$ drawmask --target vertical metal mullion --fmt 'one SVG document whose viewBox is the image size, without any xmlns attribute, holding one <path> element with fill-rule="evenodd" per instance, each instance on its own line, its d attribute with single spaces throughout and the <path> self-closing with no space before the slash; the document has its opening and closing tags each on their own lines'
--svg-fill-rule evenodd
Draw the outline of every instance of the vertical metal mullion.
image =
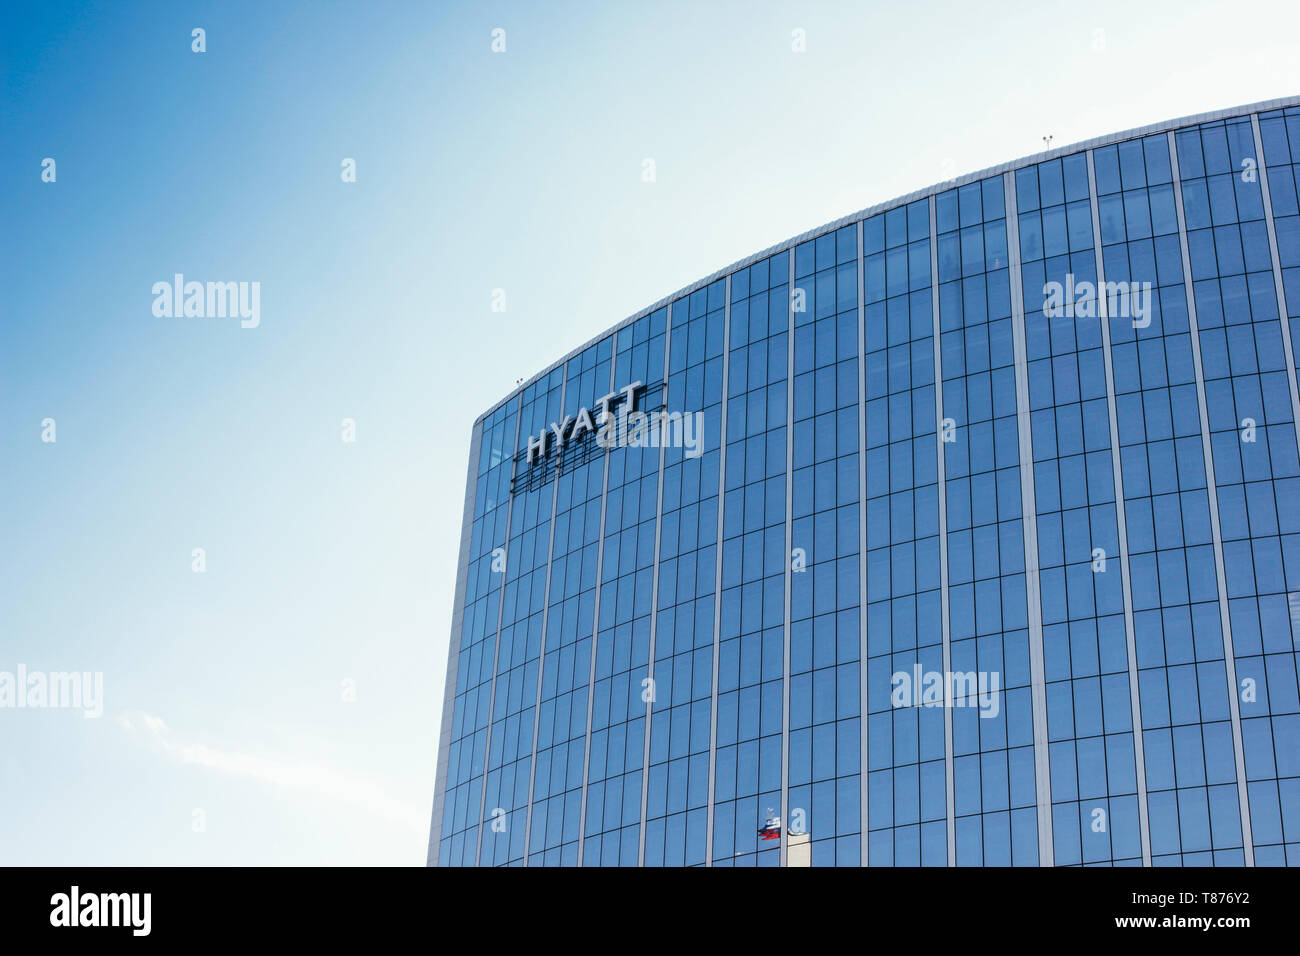
<svg viewBox="0 0 1300 956">
<path fill-rule="evenodd" d="M 641 784 L 640 821 L 638 840 L 638 866 L 644 866 L 647 819 L 649 763 L 653 706 L 657 697 L 657 687 L 654 681 L 656 670 L 656 637 L 658 610 L 657 603 L 660 562 L 660 541 L 663 511 L 663 488 L 666 448 L 661 440 L 659 451 L 656 510 L 651 597 L 648 675 L 651 679 L 652 697 L 646 703 Z M 667 408 L 673 309 L 671 301 L 666 309 L 663 384 L 664 407 Z"/>
<path fill-rule="evenodd" d="M 859 394 L 858 407 L 859 429 L 859 563 L 860 592 L 859 629 L 860 659 L 859 664 L 860 706 L 860 863 L 864 867 L 869 865 L 869 762 L 868 730 L 869 724 L 868 675 L 867 520 L 866 391 L 865 336 L 865 283 L 864 220 L 859 220 L 856 225 L 857 258 L 857 358 L 859 365 Z"/>
<path fill-rule="evenodd" d="M 506 585 L 511 570 L 507 564 L 502 573 L 493 657 L 491 685 L 487 723 L 483 775 L 483 785 L 480 797 L 480 810 L 478 816 L 475 858 L 475 866 L 480 865 L 484 816 L 486 807 L 487 778 L 490 765 L 492 730 L 501 634 Z M 514 496 L 512 483 L 517 465 L 518 440 L 522 415 L 517 412 L 515 434 L 510 457 L 511 484 L 507 486 L 511 489 L 507 505 L 505 531 L 505 549 L 508 560 L 511 520 Z M 522 408 L 522 391 L 518 402 Z"/>
<path fill-rule="evenodd" d="M 589 783 L 590 749 L 594 703 L 594 685 L 596 670 L 596 657 L 599 629 L 606 518 L 606 507 L 612 449 L 604 449 L 602 486 L 597 551 L 597 558 L 588 690 L 588 698 L 580 804 L 577 866 L 583 866 L 585 843 L 585 825 Z M 617 361 L 618 331 L 611 335 L 609 389 L 613 393 L 615 386 L 615 372 Z"/>
<path fill-rule="evenodd" d="M 720 428 L 718 500 L 717 505 L 717 534 L 714 603 L 710 737 L 706 814 L 706 867 L 713 866 L 713 855 L 719 670 L 724 514 L 724 506 L 726 483 L 726 467 L 730 349 L 731 274 L 725 279 Z"/>
<path fill-rule="evenodd" d="M 941 593 L 942 658 L 946 689 L 952 685 L 947 675 L 952 675 L 947 521 L 946 508 L 946 463 L 943 437 L 944 427 L 943 388 L 937 242 L 936 196 L 931 194 L 928 204 L 930 239 L 930 258 L 933 331 L 932 335 L 935 395 L 937 466 L 937 488 Z M 947 866 L 956 866 L 955 826 L 955 756 L 952 700 L 945 699 L 944 715 Z"/>
<path fill-rule="evenodd" d="M 1176 138 L 1172 130 L 1166 133 L 1171 163 L 1192 353 L 1196 382 L 1217 581 L 1229 706 L 1234 745 L 1234 757 L 1245 862 L 1249 867 L 1255 864 L 1246 779 L 1234 650 L 1227 596 L 1225 570 L 1215 477 L 1193 281 L 1191 271 Z"/>
<path fill-rule="evenodd" d="M 533 720 L 532 751 L 529 776 L 528 804 L 523 852 L 523 866 L 527 866 L 529 861 L 537 758 L 537 745 L 539 737 L 540 709 L 544 679 L 544 666 L 550 602 L 550 588 L 554 550 L 554 534 L 560 477 L 561 449 L 557 449 L 553 478 L 553 487 L 548 534 L 548 554 L 543 601 L 543 614 L 538 656 L 537 687 Z M 567 392 L 568 371 L 566 362 L 562 367 L 560 417 L 563 418 Z"/>
<path fill-rule="evenodd" d="M 1022 527 L 1025 544 L 1025 573 L 1029 638 L 1039 852 L 1040 866 L 1054 866 L 1054 849 L 1047 720 L 1043 633 L 1037 531 L 1037 519 L 1028 378 L 1028 367 L 1015 177 L 1012 172 L 1003 173 L 1011 294 L 1022 506 Z"/>
<path fill-rule="evenodd" d="M 1263 153 L 1262 135 L 1257 114 L 1251 113 L 1251 119 L 1257 164 L 1257 174 L 1260 185 L 1271 258 L 1284 352 L 1293 413 L 1293 422 L 1297 438 L 1297 446 L 1300 447 L 1300 390 L 1297 383 L 1297 372 L 1279 253 L 1266 166 Z"/>
<path fill-rule="evenodd" d="M 1292 404 L 1293 424 L 1296 434 L 1298 448 L 1300 448 L 1300 391 L 1297 384 L 1297 368 L 1282 272 L 1269 184 L 1258 114 L 1251 113 L 1251 122 L 1257 162 L 1258 180 L 1260 184 L 1276 294 L 1288 382 Z"/>
<path fill-rule="evenodd" d="M 448 657 L 444 687 L 444 693 L 429 844 L 426 862 L 430 867 L 439 865 L 443 818 L 445 812 L 446 786 L 452 738 L 461 640 L 464 618 L 465 595 L 468 581 L 477 493 L 478 461 L 481 451 L 484 422 L 480 422 L 472 431 L 467 476 L 465 502 L 462 515 L 462 528 Z"/>
<path fill-rule="evenodd" d="M 1128 677 L 1133 730 L 1141 856 L 1144 866 L 1151 866 L 1149 815 L 1146 781 L 1143 727 L 1142 723 L 1131 584 L 1130 559 L 1127 537 L 1126 505 L 1122 469 L 1109 316 L 1109 305 L 1105 282 L 1105 274 L 1099 216 L 1099 205 L 1093 150 L 1088 150 L 1086 154 L 1097 283 L 1097 311 L 1101 329 L 1106 385 L 1113 478 L 1116 498 L 1116 516 L 1126 636 Z"/>
<path fill-rule="evenodd" d="M 786 471 L 785 476 L 786 507 L 785 511 L 784 610 L 782 712 L 781 791 L 781 832 L 779 846 L 779 866 L 786 867 L 788 860 L 789 804 L 789 775 L 788 771 L 791 649 L 791 606 L 793 466 L 794 376 L 795 324 L 794 318 L 795 282 L 795 247 L 791 246 L 788 252 L 788 283 L 786 292 L 788 316 L 787 373 Z M 760 762 L 762 748 L 760 731 Z"/>
</svg>

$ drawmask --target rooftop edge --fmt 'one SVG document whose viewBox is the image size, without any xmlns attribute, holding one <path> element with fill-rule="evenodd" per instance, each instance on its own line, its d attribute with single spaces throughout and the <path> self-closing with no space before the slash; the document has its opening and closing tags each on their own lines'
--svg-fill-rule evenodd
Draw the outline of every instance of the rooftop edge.
<svg viewBox="0 0 1300 956">
<path fill-rule="evenodd" d="M 996 175 L 1044 162 L 1058 157 L 1175 129 L 1282 108 L 1300 106 L 1300 94 L 1170 119 L 1070 144 L 1003 163 L 931 185 L 893 199 L 867 207 L 811 229 L 738 260 L 655 301 L 587 340 L 521 383 L 476 418 L 473 427 L 477 428 L 484 420 L 536 382 L 601 340 L 660 308 L 743 268 L 844 226 L 936 194 Z"/>
</svg>

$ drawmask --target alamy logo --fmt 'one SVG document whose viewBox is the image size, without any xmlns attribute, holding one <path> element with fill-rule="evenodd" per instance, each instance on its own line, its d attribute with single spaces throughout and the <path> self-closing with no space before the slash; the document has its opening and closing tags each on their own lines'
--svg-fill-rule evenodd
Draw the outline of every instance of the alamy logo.
<svg viewBox="0 0 1300 956">
<path fill-rule="evenodd" d="M 578 412 L 550 425 L 527 441 L 527 463 L 531 465 L 554 451 L 559 453 L 566 446 L 594 432 L 596 443 L 603 449 L 628 448 L 682 448 L 687 458 L 699 458 L 703 450 L 703 413 L 656 410 L 647 413 L 636 408 L 636 398 L 645 383 L 637 381 L 597 399 L 595 415 L 589 407 L 580 408 Z"/>
<path fill-rule="evenodd" d="M 911 671 L 897 671 L 891 677 L 891 703 L 894 708 L 913 707 L 978 707 L 981 718 L 996 718 L 1000 712 L 999 695 L 999 675 L 995 672 L 956 672 L 922 671 L 921 663 L 916 663 Z"/>
<path fill-rule="evenodd" d="M 1068 273 L 1064 284 L 1056 281 L 1048 282 L 1043 287 L 1044 304 L 1042 313 L 1049 318 L 1087 318 L 1108 317 L 1131 318 L 1134 329 L 1147 328 L 1151 323 L 1151 282 L 1106 282 L 1098 284 L 1088 280 L 1077 281 L 1073 273 Z"/>
<path fill-rule="evenodd" d="M 232 318 L 239 316 L 241 328 L 257 328 L 260 323 L 260 281 L 212 282 L 185 281 L 183 274 L 176 273 L 171 282 L 160 281 L 153 284 L 152 293 L 155 297 L 152 308 L 155 317 Z"/>
<path fill-rule="evenodd" d="M 100 718 L 103 712 L 103 672 L 57 672 L 29 671 L 25 664 L 19 663 L 15 672 L 0 671 L 0 708 L 27 709 L 81 709 L 85 718 Z"/>
<path fill-rule="evenodd" d="M 596 439 L 600 447 L 608 449 L 624 447 L 637 448 L 682 448 L 686 458 L 698 458 L 702 454 L 703 412 L 655 411 L 648 412 L 632 411 L 607 418 L 597 432 Z"/>
<path fill-rule="evenodd" d="M 151 931 L 151 893 L 81 893 L 78 886 L 73 885 L 68 893 L 56 893 L 51 898 L 50 925 L 56 927 L 130 927 L 134 936 L 148 936 Z"/>
</svg>

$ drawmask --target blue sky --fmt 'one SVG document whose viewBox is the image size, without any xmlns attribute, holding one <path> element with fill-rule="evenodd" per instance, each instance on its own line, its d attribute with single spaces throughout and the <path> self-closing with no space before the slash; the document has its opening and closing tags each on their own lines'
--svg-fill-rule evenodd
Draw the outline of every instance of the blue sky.
<svg viewBox="0 0 1300 956">
<path fill-rule="evenodd" d="M 1292 2 L 1230 3 L 624 3 L 111 3 L 4 5 L 0 34 L 0 670 L 103 672 L 103 717 L 56 709 L 0 709 L 0 864 L 422 864 L 425 856 L 470 430 L 475 417 L 544 365 L 677 288 L 796 233 L 923 186 L 1040 150 L 1160 120 L 1300 92 L 1300 9 Z M 189 280 L 260 282 L 260 325 L 245 330 L 235 318 L 155 317 L 152 286 L 180 272 Z M 343 159 L 356 159 L 357 182 L 340 181 Z M 206 53 L 191 52 L 193 28 L 206 30 Z M 506 30 L 506 52 L 491 52 L 491 30 Z M 792 30 L 806 30 L 806 53 L 792 51 Z M 56 160 L 56 181 L 41 180 L 43 158 Z M 45 418 L 56 420 L 56 442 L 41 441 Z M 193 548 L 205 549 L 206 571 L 192 571 Z M 506 311 L 491 311 L 493 289 L 505 290 Z M 342 419 L 355 420 L 356 441 L 342 441 Z M 641 181 L 645 158 L 655 160 L 656 182 Z"/>
</svg>

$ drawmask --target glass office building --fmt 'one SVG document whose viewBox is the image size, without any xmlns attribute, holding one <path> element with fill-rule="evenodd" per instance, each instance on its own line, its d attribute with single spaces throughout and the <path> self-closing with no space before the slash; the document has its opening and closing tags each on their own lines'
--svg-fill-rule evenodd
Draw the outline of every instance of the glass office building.
<svg viewBox="0 0 1300 956">
<path fill-rule="evenodd" d="M 656 303 L 538 374 L 474 423 L 428 862 L 432 865 L 862 865 L 1300 865 L 1300 473 L 1296 355 L 1300 333 L 1300 97 L 1180 119 L 1027 158 L 873 207 L 748 258 Z"/>
</svg>

